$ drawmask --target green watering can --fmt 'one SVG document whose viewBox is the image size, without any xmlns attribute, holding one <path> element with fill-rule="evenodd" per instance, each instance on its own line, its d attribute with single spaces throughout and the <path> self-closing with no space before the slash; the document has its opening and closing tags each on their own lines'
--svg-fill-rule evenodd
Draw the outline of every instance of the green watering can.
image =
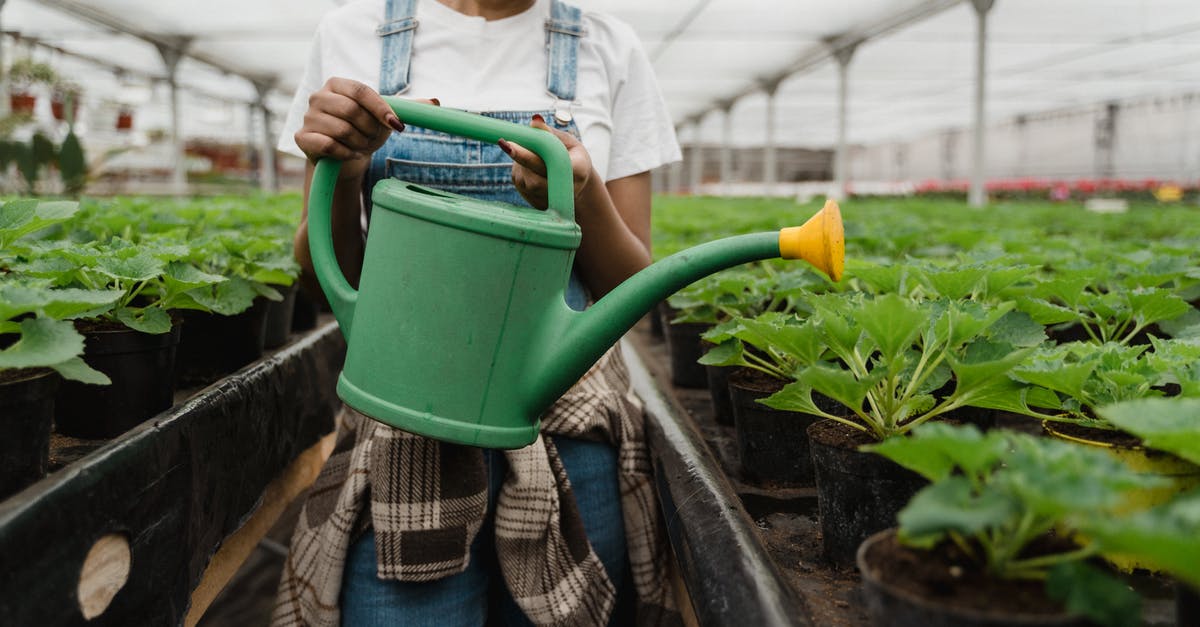
<svg viewBox="0 0 1200 627">
<path fill-rule="evenodd" d="M 309 201 L 309 240 L 315 272 L 349 346 L 336 389 L 349 407 L 396 428 L 445 441 L 488 448 L 510 449 L 526 446 L 537 438 L 540 415 L 590 368 L 608 348 L 663 298 L 705 276 L 745 262 L 776 257 L 805 259 L 837 281 L 843 268 L 843 230 L 838 206 L 831 202 L 803 226 L 721 239 L 669 256 L 631 277 L 583 312 L 571 310 L 565 302 L 565 290 L 582 233 L 574 220 L 573 175 L 565 146 L 550 132 L 459 111 L 387 97 L 387 102 L 404 123 L 493 143 L 504 137 L 532 150 L 545 161 L 548 173 L 548 211 L 479 200 L 397 180 L 381 180 L 372 191 L 373 211 L 358 291 L 351 287 L 334 257 L 330 218 L 333 192 L 341 162 L 324 158 L 316 164 Z"/>
</svg>

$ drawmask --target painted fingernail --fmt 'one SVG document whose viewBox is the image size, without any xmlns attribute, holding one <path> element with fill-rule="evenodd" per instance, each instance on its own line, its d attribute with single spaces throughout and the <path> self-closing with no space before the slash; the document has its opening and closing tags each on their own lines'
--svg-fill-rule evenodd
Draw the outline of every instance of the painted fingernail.
<svg viewBox="0 0 1200 627">
<path fill-rule="evenodd" d="M 440 106 L 441 104 L 439 99 L 435 97 L 436 98 L 431 98 L 430 101 L 436 106 Z"/>
<path fill-rule="evenodd" d="M 539 114 L 534 114 L 532 117 L 533 121 L 543 124 L 545 124 L 545 121 L 543 117 Z"/>
<path fill-rule="evenodd" d="M 403 123 L 394 115 L 388 115 L 386 119 L 387 124 L 397 132 L 403 131 L 405 127 Z"/>
<path fill-rule="evenodd" d="M 513 149 L 510 143 L 502 138 L 498 140 L 499 147 L 507 154 L 511 157 L 513 153 Z"/>
</svg>

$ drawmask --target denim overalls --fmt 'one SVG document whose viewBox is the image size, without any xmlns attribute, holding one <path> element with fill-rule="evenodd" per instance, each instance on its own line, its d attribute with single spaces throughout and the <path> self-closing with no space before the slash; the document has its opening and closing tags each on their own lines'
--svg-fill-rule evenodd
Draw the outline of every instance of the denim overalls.
<svg viewBox="0 0 1200 627">
<path fill-rule="evenodd" d="M 471 545 L 471 563 L 465 572 L 428 583 L 403 583 L 377 579 L 373 531 L 356 541 L 347 554 L 341 594 L 342 623 L 357 626 L 400 624 L 421 625 L 481 625 L 486 619 L 502 625 L 530 625 L 500 581 L 495 557 L 493 522 L 490 514 Z M 512 160 L 496 145 L 407 125 L 403 132 L 394 134 L 373 157 L 365 182 L 368 191 L 383 177 L 392 177 L 464 195 L 528 206 L 511 181 Z M 588 538 L 619 594 L 610 625 L 625 624 L 631 620 L 633 589 L 626 550 L 615 449 L 605 443 L 555 438 L 556 446 L 571 483 Z M 581 11 L 577 8 L 552 0 L 551 18 L 545 26 L 549 67 L 546 91 L 557 100 L 554 110 L 484 112 L 491 117 L 527 126 L 535 112 L 556 127 L 579 136 L 570 112 L 575 93 L 578 46 L 583 32 Z M 383 39 L 380 93 L 391 95 L 407 90 L 414 29 L 415 0 L 387 0 L 385 23 L 377 31 Z M 489 511 L 493 510 L 508 465 L 501 451 L 484 450 L 489 476 Z M 574 271 L 566 292 L 566 304 L 579 311 L 586 306 L 589 295 Z M 499 613 L 488 617 L 489 607 Z"/>
<path fill-rule="evenodd" d="M 402 133 L 393 133 L 383 147 L 374 154 L 365 182 L 369 191 L 378 180 L 390 177 L 476 198 L 528 206 L 511 181 L 512 160 L 496 145 L 407 125 Z M 546 91 L 557 100 L 554 110 L 482 112 L 485 116 L 528 126 L 533 114 L 540 114 L 549 124 L 578 136 L 578 130 L 571 115 L 571 104 L 575 98 L 579 39 L 583 32 L 581 11 L 558 0 L 552 0 L 551 19 L 545 24 L 549 67 Z M 408 89 L 413 36 L 417 25 L 415 18 L 415 0 L 388 0 L 385 21 L 378 29 L 383 47 L 379 93 L 387 95 L 401 94 Z M 576 272 L 572 272 L 566 293 L 566 302 L 572 309 L 583 310 L 588 302 L 588 294 Z"/>
</svg>

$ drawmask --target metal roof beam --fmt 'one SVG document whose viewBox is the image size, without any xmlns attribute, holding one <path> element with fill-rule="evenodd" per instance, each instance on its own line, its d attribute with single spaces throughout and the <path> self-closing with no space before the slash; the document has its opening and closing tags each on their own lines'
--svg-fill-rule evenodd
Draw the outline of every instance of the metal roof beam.
<svg viewBox="0 0 1200 627">
<path fill-rule="evenodd" d="M 823 63 L 834 59 L 841 50 L 854 47 L 933 16 L 961 3 L 964 0 L 927 0 L 908 9 L 893 13 L 857 29 L 829 37 L 808 49 L 792 61 L 775 72 L 754 79 L 744 88 L 731 95 L 716 99 L 703 110 L 698 110 L 688 115 L 695 116 L 714 108 L 720 108 L 725 101 L 736 100 L 774 86 L 791 76 L 810 70 Z"/>
<path fill-rule="evenodd" d="M 225 73 L 232 74 L 254 82 L 274 81 L 278 78 L 274 75 L 248 71 L 230 64 L 213 56 L 188 49 L 192 38 L 160 34 L 140 29 L 118 17 L 103 11 L 90 4 L 76 0 L 35 0 L 40 4 L 68 13 L 110 31 L 129 35 L 154 45 L 164 56 L 173 53 L 190 58 Z"/>
</svg>

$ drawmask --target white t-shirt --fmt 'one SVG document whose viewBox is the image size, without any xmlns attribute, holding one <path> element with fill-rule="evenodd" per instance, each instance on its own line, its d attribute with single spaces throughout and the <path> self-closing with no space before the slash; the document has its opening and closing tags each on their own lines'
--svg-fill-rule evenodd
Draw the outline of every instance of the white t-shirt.
<svg viewBox="0 0 1200 627">
<path fill-rule="evenodd" d="M 472 111 L 497 111 L 554 110 L 555 98 L 545 90 L 548 67 L 544 23 L 550 14 L 550 0 L 539 0 L 527 11 L 498 21 L 463 15 L 434 0 L 418 0 L 409 87 L 403 98 L 438 98 L 443 106 Z M 581 38 L 578 55 L 576 101 L 571 111 L 595 167 L 605 181 L 640 173 L 680 159 L 680 151 L 672 124 L 649 61 L 634 31 L 627 24 L 604 14 L 584 10 L 582 20 L 587 33 Z M 278 146 L 284 152 L 304 157 L 292 137 L 301 126 L 309 96 L 333 76 L 353 79 L 378 89 L 382 44 L 374 29 L 384 20 L 385 0 L 354 0 L 324 16 L 318 27 L 306 69 L 285 122 Z"/>
</svg>

